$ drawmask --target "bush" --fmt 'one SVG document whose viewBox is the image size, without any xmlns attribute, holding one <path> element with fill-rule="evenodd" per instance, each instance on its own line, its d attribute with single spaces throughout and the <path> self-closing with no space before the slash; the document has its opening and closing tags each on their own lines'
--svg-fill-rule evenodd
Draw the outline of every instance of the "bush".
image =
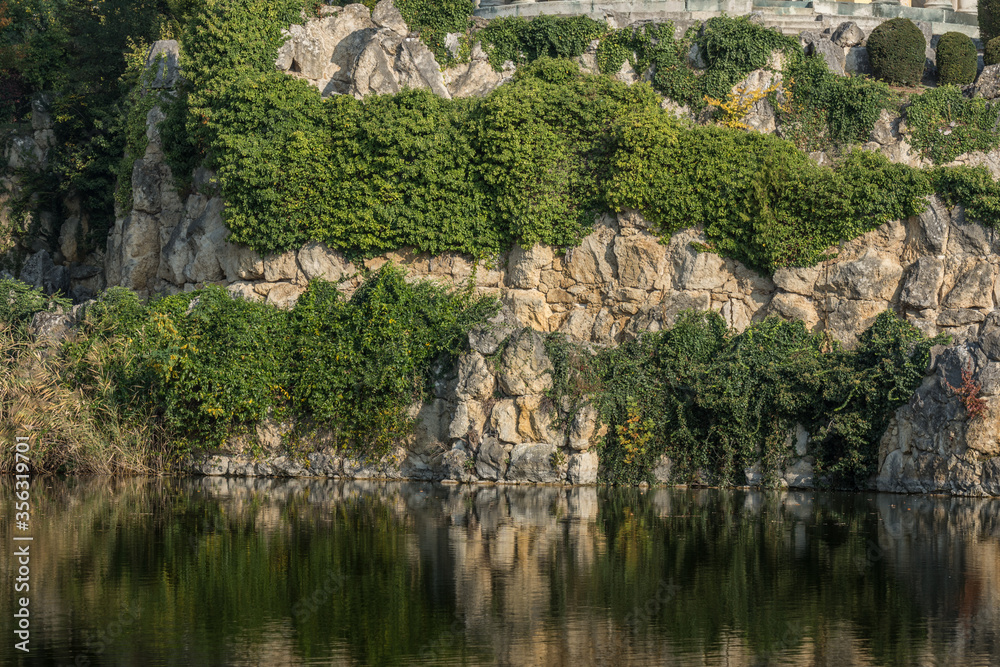
<svg viewBox="0 0 1000 667">
<path fill-rule="evenodd" d="M 940 164 L 950 162 L 962 154 L 977 150 L 989 151 L 1000 145 L 1000 135 L 997 128 L 1000 107 L 980 98 L 966 98 L 958 86 L 942 86 L 913 97 L 910 105 L 905 108 L 907 124 L 910 129 L 912 145 L 935 163 Z"/>
<path fill-rule="evenodd" d="M 18 280 L 6 278 L 0 278 L 0 323 L 7 323 L 19 327 L 23 327 L 29 324 L 34 315 L 39 312 L 52 311 L 69 306 L 71 302 L 65 298 L 47 295 L 41 290 Z"/>
<path fill-rule="evenodd" d="M 941 36 L 936 49 L 936 61 L 939 83 L 943 85 L 963 85 L 971 83 L 975 80 L 978 68 L 978 59 L 977 50 L 971 39 L 967 35 L 957 32 L 948 32 Z"/>
<path fill-rule="evenodd" d="M 987 42 L 984 51 L 984 66 L 1000 64 L 1000 37 L 995 37 Z"/>
<path fill-rule="evenodd" d="M 822 57 L 814 54 L 806 57 L 790 58 L 784 72 L 786 80 L 791 81 L 792 109 L 782 116 L 782 130 L 785 135 L 793 134 L 793 125 L 798 125 L 797 145 L 804 149 L 823 147 L 831 143 L 842 144 L 867 141 L 870 134 L 883 109 L 888 108 L 893 98 L 887 84 L 861 76 L 844 77 L 835 75 L 830 71 Z M 818 116 L 820 128 L 802 126 L 802 121 L 812 115 Z"/>
<path fill-rule="evenodd" d="M 856 349 L 849 351 L 830 345 L 827 336 L 809 333 L 802 323 L 769 318 L 738 334 L 727 330 L 720 314 L 683 312 L 674 327 L 600 353 L 596 361 L 601 386 L 596 401 L 610 430 L 600 451 L 603 475 L 608 482 L 633 484 L 650 480 L 661 455 L 668 454 L 674 463 L 675 480 L 745 484 L 744 469 L 760 459 L 772 482 L 785 457 L 785 435 L 796 422 L 804 424 L 816 445 L 817 471 L 830 476 L 838 485 L 863 487 L 877 466 L 878 443 L 895 408 L 906 401 L 920 383 L 931 347 L 946 338 L 925 339 L 913 326 L 887 310 L 861 337 Z"/>
<path fill-rule="evenodd" d="M 147 414 L 151 410 L 161 417 L 176 454 L 221 446 L 232 436 L 247 433 L 268 416 L 296 418 L 302 429 L 321 428 L 332 433 L 335 444 L 360 455 L 384 455 L 413 422 L 406 411 L 424 396 L 439 372 L 448 372 L 471 327 L 491 317 L 498 309 L 494 298 L 473 296 L 470 289 L 450 291 L 426 281 L 409 282 L 391 263 L 367 279 L 348 302 L 331 283 L 313 281 L 291 312 L 233 297 L 218 286 L 164 298 L 144 307 L 132 293 L 120 288 L 109 290 L 89 309 L 83 341 L 69 347 L 77 381 L 103 375 L 123 413 Z M 92 368 L 93 350 L 103 347 L 118 351 L 100 368 Z"/>
<path fill-rule="evenodd" d="M 904 18 L 894 18 L 879 25 L 869 35 L 867 49 L 874 74 L 877 78 L 896 84 L 915 85 L 919 83 L 923 75 L 926 58 L 926 41 L 921 31 L 911 20 Z"/>
<path fill-rule="evenodd" d="M 920 171 L 893 164 L 879 154 L 854 151 L 835 169 L 819 167 L 790 143 L 767 135 L 731 131 L 714 127 L 683 127 L 660 113 L 628 116 L 613 128 L 614 148 L 605 197 L 613 210 L 640 209 L 665 238 L 691 225 L 703 225 L 709 250 L 735 258 L 765 273 L 782 266 L 807 266 L 822 260 L 825 249 L 842 239 L 854 238 L 888 221 L 915 214 L 924 207 L 923 197 L 931 192 L 930 180 Z"/>
<path fill-rule="evenodd" d="M 994 39 L 1000 36 L 1000 0 L 983 0 L 977 4 L 978 21 L 980 32 L 980 37 L 983 43 L 987 44 Z"/>
<path fill-rule="evenodd" d="M 510 61 L 517 65 L 530 62 L 544 57 L 557 58 L 572 58 L 582 54 L 592 40 L 597 38 L 607 31 L 607 24 L 585 16 L 561 17 L 543 15 L 529 21 L 519 17 L 506 17 L 495 19 L 476 35 L 481 40 L 487 53 L 489 61 L 495 70 L 500 71 L 504 62 Z"/>
</svg>

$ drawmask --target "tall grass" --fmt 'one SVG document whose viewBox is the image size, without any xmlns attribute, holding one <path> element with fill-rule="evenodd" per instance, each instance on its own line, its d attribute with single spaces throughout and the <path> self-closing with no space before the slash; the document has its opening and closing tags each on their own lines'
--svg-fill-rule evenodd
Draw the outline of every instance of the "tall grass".
<svg viewBox="0 0 1000 667">
<path fill-rule="evenodd" d="M 13 325 L 0 322 L 0 435 L 5 443 L 11 443 L 16 436 L 29 436 L 31 444 L 31 465 L 35 473 L 126 474 L 150 474 L 164 471 L 168 465 L 165 434 L 151 414 L 140 411 L 128 411 L 112 399 L 113 383 L 106 370 L 110 364 L 103 363 L 109 355 L 129 354 L 128 347 L 113 339 L 96 343 L 87 352 L 86 364 L 74 364 L 49 343 L 30 340 Z M 0 449 L 0 475 L 14 472 L 13 447 L 5 446 Z M 67 381 L 70 372 L 75 374 L 74 390 Z"/>
</svg>

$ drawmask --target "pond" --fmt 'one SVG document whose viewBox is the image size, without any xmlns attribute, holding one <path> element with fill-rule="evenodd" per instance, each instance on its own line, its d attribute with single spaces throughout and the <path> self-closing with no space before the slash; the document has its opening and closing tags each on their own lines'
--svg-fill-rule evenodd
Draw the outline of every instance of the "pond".
<svg viewBox="0 0 1000 667">
<path fill-rule="evenodd" d="M 726 490 L 466 486 L 309 480 L 36 478 L 32 485 L 31 628 L 30 654 L 14 650 L 12 615 L 5 610 L 0 663 L 29 665 L 496 665 L 999 665 L 1000 651 L 1000 501 L 888 495 Z M 0 575 L 12 611 L 17 566 L 8 548 Z M 12 481 L 2 480 L 5 516 L 14 517 Z M 0 524 L 5 545 L 14 544 L 11 520 Z"/>
</svg>

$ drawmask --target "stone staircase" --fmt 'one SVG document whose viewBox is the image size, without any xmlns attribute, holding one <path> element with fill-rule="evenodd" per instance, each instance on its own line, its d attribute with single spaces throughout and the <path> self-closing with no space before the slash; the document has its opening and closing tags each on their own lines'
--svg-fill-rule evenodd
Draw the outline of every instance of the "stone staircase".
<svg viewBox="0 0 1000 667">
<path fill-rule="evenodd" d="M 830 26 L 824 15 L 815 13 L 813 2 L 807 1 L 772 0 L 756 0 L 753 4 L 753 10 L 763 15 L 764 26 L 776 28 L 785 35 L 796 36 L 803 31 L 809 31 L 820 32 Z"/>
</svg>

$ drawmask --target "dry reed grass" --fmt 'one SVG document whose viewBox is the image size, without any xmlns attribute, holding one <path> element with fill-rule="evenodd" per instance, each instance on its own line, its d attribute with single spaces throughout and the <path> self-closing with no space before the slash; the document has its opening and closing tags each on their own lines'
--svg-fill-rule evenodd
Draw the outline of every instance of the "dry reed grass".
<svg viewBox="0 0 1000 667">
<path fill-rule="evenodd" d="M 17 436 L 30 436 L 32 468 L 38 473 L 67 472 L 77 474 L 152 474 L 163 472 L 168 464 L 163 430 L 148 412 L 127 410 L 113 398 L 114 385 L 109 369 L 111 355 L 130 355 L 128 342 L 117 339 L 97 342 L 89 348 L 83 364 L 77 365 L 76 389 L 71 388 L 66 380 L 74 364 L 52 343 L 29 340 L 13 326 L 0 322 L 0 435 L 8 444 Z M 14 468 L 13 447 L 3 447 L 0 451 L 0 473 L 12 473 Z"/>
</svg>

